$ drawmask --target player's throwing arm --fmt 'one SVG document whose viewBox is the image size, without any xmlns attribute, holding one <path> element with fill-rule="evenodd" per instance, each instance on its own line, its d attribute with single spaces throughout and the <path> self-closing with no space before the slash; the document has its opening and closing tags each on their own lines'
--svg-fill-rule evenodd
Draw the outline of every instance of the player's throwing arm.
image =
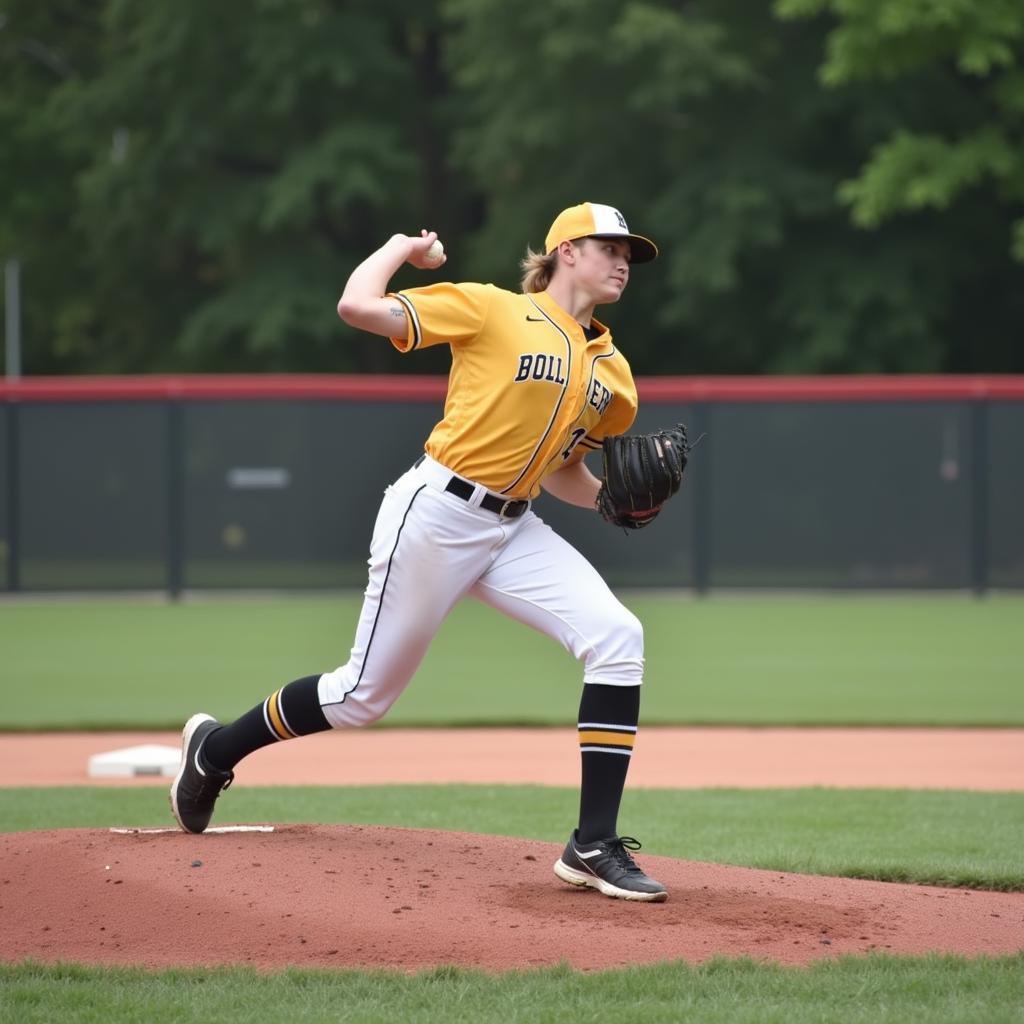
<svg viewBox="0 0 1024 1024">
<path fill-rule="evenodd" d="M 384 245 L 365 260 L 351 274 L 337 307 L 339 317 L 351 326 L 384 337 L 405 333 L 407 313 L 401 302 L 385 295 L 391 278 L 405 262 L 421 270 L 436 270 L 448 260 L 436 232 L 423 229 L 419 237 L 400 234 L 393 235 Z"/>
</svg>

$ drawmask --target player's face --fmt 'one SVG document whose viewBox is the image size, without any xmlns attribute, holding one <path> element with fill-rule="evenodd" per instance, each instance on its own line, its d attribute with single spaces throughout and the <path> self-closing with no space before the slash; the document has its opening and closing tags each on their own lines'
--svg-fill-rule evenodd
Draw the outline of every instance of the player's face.
<svg viewBox="0 0 1024 1024">
<path fill-rule="evenodd" d="M 628 282 L 631 249 L 628 241 L 611 239 L 586 238 L 578 250 L 578 258 L 576 266 L 576 282 L 588 290 L 596 305 L 615 302 L 619 299 Z"/>
</svg>

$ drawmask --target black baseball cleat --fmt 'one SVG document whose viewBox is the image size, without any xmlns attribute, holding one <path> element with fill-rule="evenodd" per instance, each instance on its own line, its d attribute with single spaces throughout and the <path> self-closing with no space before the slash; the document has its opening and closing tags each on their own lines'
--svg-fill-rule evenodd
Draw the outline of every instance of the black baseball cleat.
<svg viewBox="0 0 1024 1024">
<path fill-rule="evenodd" d="M 202 833 L 208 826 L 213 814 L 215 802 L 221 791 L 229 786 L 233 779 L 233 772 L 213 769 L 203 759 L 201 749 L 203 742 L 210 733 L 220 727 L 220 723 L 207 714 L 196 714 L 187 721 L 183 730 L 181 767 L 170 789 L 170 800 L 172 811 L 181 828 L 190 833 Z"/>
<path fill-rule="evenodd" d="M 554 874 L 571 885 L 592 887 L 611 897 L 637 901 L 662 902 L 669 897 L 665 886 L 644 874 L 628 851 L 640 849 L 641 844 L 632 837 L 617 837 L 586 844 L 578 842 L 578 831 L 574 830 L 561 857 L 554 865 Z"/>
</svg>

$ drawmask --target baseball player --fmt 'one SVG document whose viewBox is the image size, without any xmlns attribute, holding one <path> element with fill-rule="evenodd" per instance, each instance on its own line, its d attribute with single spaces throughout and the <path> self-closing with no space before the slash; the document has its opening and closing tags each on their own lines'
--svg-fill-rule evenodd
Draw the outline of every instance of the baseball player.
<svg viewBox="0 0 1024 1024">
<path fill-rule="evenodd" d="M 171 787 L 172 812 L 183 829 L 200 834 L 211 821 L 215 801 L 241 759 L 264 745 L 334 728 L 365 726 L 380 719 L 405 689 L 446 615 L 467 594 L 552 637 L 584 665 L 578 724 L 582 769 L 579 821 L 553 871 L 561 880 L 627 900 L 664 901 L 668 890 L 641 870 L 630 853 L 641 844 L 617 831 L 618 811 L 637 731 L 643 666 L 643 631 L 638 619 L 618 601 L 594 567 L 531 509 L 541 489 L 572 505 L 599 509 L 602 481 L 587 468 L 582 457 L 631 427 L 638 401 L 630 367 L 604 324 L 594 318 L 595 307 L 619 301 L 634 266 L 656 259 L 655 243 L 630 231 L 621 213 L 610 206 L 586 202 L 560 212 L 550 227 L 542 254 L 527 250 L 520 294 L 482 283 L 438 283 L 390 293 L 389 281 L 404 262 L 427 272 L 442 266 L 446 259 L 433 231 L 414 236 L 396 234 L 352 271 L 338 305 L 339 316 L 349 325 L 389 339 L 400 352 L 412 352 L 442 343 L 450 347 L 452 362 L 444 414 L 412 466 L 386 489 L 372 535 L 369 580 L 349 659 L 339 668 L 292 681 L 226 727 L 202 713 L 185 724 L 181 768 Z M 644 525 L 654 515 L 626 510 L 617 523 Z"/>
</svg>

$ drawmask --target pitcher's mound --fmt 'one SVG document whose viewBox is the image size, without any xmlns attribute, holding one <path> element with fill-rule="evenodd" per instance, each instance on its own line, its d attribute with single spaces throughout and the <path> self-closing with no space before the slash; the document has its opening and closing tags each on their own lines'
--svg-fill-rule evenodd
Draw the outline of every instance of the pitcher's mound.
<svg viewBox="0 0 1024 1024">
<path fill-rule="evenodd" d="M 798 965 L 820 957 L 880 950 L 901 953 L 1007 954 L 1024 946 L 1024 896 L 803 876 L 690 862 L 639 854 L 640 866 L 670 887 L 668 903 L 632 904 L 568 887 L 550 871 L 561 845 L 463 833 L 362 826 L 291 825 L 272 832 L 121 834 L 99 829 L 0 834 L 0 904 L 6 924 L 0 935 L 0 959 L 159 966 L 241 964 L 271 969 L 287 966 L 390 967 L 411 971 L 448 963 L 498 970 L 566 963 L 589 970 L 675 959 L 697 962 L 717 955 L 754 957 Z"/>
</svg>

